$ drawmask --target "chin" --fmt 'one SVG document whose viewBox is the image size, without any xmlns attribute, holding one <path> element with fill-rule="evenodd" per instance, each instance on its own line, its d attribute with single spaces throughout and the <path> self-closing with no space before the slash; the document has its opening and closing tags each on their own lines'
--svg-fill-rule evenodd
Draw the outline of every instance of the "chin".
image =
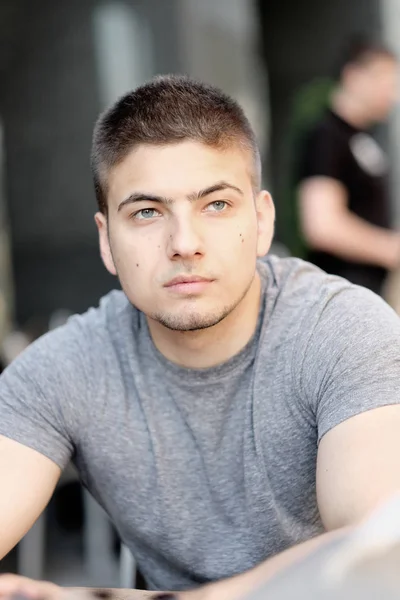
<svg viewBox="0 0 400 600">
<path fill-rule="evenodd" d="M 170 330 L 175 331 L 187 332 L 188 331 L 196 331 L 208 329 L 217 325 L 231 312 L 231 308 L 225 308 L 217 312 L 215 311 L 211 314 L 207 312 L 193 311 L 188 312 L 182 311 L 178 313 L 160 313 L 152 316 L 151 318 Z"/>
</svg>

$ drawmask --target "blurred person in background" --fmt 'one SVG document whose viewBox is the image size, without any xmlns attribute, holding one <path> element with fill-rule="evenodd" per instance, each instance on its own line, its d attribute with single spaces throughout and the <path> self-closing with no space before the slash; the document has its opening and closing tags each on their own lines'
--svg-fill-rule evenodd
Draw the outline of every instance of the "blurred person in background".
<svg viewBox="0 0 400 600">
<path fill-rule="evenodd" d="M 160 77 L 126 95 L 98 119 L 93 140 L 92 163 L 98 210 L 95 216 L 103 264 L 121 283 L 122 290 L 111 292 L 95 307 L 35 341 L 0 376 L 0 557 L 4 556 L 33 524 L 47 504 L 66 465 L 73 460 L 82 481 L 107 512 L 151 589 L 183 591 L 179 597 L 196 600 L 236 600 L 309 552 L 344 534 L 400 487 L 400 321 L 380 297 L 339 277 L 332 277 L 304 261 L 267 255 L 273 239 L 275 212 L 270 194 L 261 187 L 260 153 L 251 127 L 240 106 L 218 89 L 183 77 Z M 60 592 L 57 586 L 6 575 L 0 578 L 0 599 L 20 590 L 36 596 Z"/>
<path fill-rule="evenodd" d="M 339 80 L 331 95 L 328 108 L 306 136 L 301 149 L 297 176 L 298 190 L 297 196 L 300 228 L 306 247 L 305 258 L 329 273 L 341 276 L 356 284 L 364 286 L 380 294 L 387 273 L 400 265 L 400 233 L 391 230 L 389 199 L 387 186 L 388 160 L 384 152 L 367 132 L 370 127 L 385 120 L 398 98 L 398 63 L 393 53 L 382 45 L 356 38 L 349 43 L 341 68 Z"/>
</svg>

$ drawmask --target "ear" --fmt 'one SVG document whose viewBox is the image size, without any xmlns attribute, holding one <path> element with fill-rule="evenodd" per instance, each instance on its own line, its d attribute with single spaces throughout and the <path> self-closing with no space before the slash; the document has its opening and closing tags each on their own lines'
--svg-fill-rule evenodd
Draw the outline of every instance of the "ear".
<svg viewBox="0 0 400 600">
<path fill-rule="evenodd" d="M 270 249 L 274 234 L 275 218 L 275 207 L 271 196 L 268 191 L 263 190 L 256 196 L 256 206 L 258 230 L 257 249 L 257 256 L 261 257 L 266 255 Z"/>
<path fill-rule="evenodd" d="M 117 275 L 117 272 L 114 263 L 110 246 L 108 231 L 108 227 L 107 220 L 106 216 L 100 212 L 95 213 L 95 220 L 99 235 L 99 242 L 100 252 L 103 263 L 108 271 L 113 275 Z"/>
</svg>

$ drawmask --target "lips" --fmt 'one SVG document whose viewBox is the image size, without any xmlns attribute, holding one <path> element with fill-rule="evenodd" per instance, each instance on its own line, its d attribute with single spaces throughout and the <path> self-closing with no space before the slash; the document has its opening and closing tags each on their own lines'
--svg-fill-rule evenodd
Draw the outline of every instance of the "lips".
<svg viewBox="0 0 400 600">
<path fill-rule="evenodd" d="M 192 275 L 181 275 L 172 279 L 164 286 L 168 292 L 178 297 L 183 297 L 190 298 L 199 297 L 206 293 L 209 288 L 212 284 L 214 280 L 213 279 Z"/>
<path fill-rule="evenodd" d="M 202 283 L 209 283 L 212 281 L 211 279 L 198 276 L 177 276 L 164 285 L 166 286 L 164 287 L 171 287 L 179 285 L 189 284 Z"/>
</svg>

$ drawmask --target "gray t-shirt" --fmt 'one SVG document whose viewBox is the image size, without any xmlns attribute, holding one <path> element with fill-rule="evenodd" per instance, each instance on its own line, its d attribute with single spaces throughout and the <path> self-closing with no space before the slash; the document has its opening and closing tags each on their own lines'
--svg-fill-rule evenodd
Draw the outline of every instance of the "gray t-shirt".
<svg viewBox="0 0 400 600">
<path fill-rule="evenodd" d="M 39 451 L 64 467 L 72 457 L 86 486 L 109 514 L 123 540 L 131 549 L 151 589 L 183 589 L 245 571 L 275 553 L 323 531 L 316 503 L 315 477 L 318 442 L 326 432 L 349 417 L 372 408 L 399 402 L 400 377 L 400 319 L 380 298 L 297 259 L 268 258 L 259 265 L 263 286 L 261 309 L 256 333 L 244 349 L 225 363 L 209 369 L 195 370 L 174 365 L 162 356 L 152 342 L 144 315 L 131 306 L 122 292 L 116 290 L 103 298 L 98 308 L 70 319 L 67 324 L 33 343 L 0 377 L 0 432 Z"/>
</svg>

